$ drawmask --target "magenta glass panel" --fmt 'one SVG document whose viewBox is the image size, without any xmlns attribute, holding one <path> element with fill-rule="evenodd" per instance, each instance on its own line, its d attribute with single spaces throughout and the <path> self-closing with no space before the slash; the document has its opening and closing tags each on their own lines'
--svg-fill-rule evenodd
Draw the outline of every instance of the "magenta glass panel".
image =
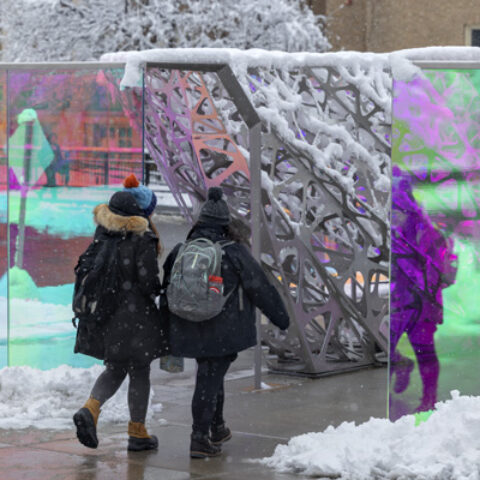
<svg viewBox="0 0 480 480">
<path fill-rule="evenodd" d="M 125 113 L 122 105 L 135 104 L 127 98 L 134 93 L 119 92 L 119 83 L 124 69 L 45 70 L 9 70 L 8 75 L 8 148 L 10 260 L 8 281 L 9 289 L 9 365 L 29 365 L 40 368 L 51 368 L 60 364 L 83 366 L 92 363 L 90 358 L 73 354 L 75 331 L 72 325 L 71 300 L 74 280 L 73 269 L 79 256 L 91 240 L 94 229 L 92 210 L 96 204 L 106 202 L 112 193 L 121 187 L 121 182 L 126 175 L 133 172 L 142 179 L 142 134 L 131 121 L 132 115 Z"/>
<path fill-rule="evenodd" d="M 390 386 L 390 418 L 395 419 L 404 414 L 431 410 L 437 401 L 449 398 L 451 390 L 457 389 L 463 394 L 479 394 L 478 369 L 480 362 L 480 305 L 477 300 L 480 289 L 480 196 L 480 70 L 425 70 L 409 83 L 394 81 L 392 161 L 393 160 L 392 216 Z"/>
</svg>

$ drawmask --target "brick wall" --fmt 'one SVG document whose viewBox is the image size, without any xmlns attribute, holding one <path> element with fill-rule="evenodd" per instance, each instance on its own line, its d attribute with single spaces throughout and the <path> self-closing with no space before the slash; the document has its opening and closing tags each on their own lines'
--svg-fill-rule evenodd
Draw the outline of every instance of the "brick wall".
<svg viewBox="0 0 480 480">
<path fill-rule="evenodd" d="M 329 17 L 327 33 L 334 51 L 339 49 L 381 52 L 409 48 L 443 45 L 445 46 L 470 44 L 466 39 L 466 33 L 471 25 L 480 28 L 480 0 L 311 0 L 311 5 L 314 11 L 325 14 Z"/>
</svg>

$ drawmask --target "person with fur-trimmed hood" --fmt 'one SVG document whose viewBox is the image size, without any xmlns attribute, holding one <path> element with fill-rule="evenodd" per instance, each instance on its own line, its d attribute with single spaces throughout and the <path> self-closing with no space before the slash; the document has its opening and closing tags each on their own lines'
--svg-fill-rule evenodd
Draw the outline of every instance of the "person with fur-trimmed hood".
<svg viewBox="0 0 480 480">
<path fill-rule="evenodd" d="M 93 243 L 103 242 L 107 247 L 100 250 L 114 256 L 115 268 L 113 273 L 118 281 L 118 294 L 114 298 L 113 314 L 100 325 L 96 339 L 88 341 L 78 336 L 75 351 L 103 359 L 106 367 L 93 386 L 90 397 L 82 408 L 74 414 L 78 440 L 87 447 L 96 448 L 98 444 L 96 426 L 101 406 L 113 396 L 128 375 L 130 380 L 128 394 L 128 403 L 131 419 L 128 426 L 128 450 L 139 451 L 159 448 L 157 438 L 148 434 L 145 423 L 150 391 L 150 362 L 166 353 L 166 344 L 163 326 L 155 301 L 160 292 L 160 285 L 157 258 L 158 237 L 149 229 L 149 218 L 131 193 L 123 191 L 114 193 L 108 204 L 98 205 L 94 210 L 94 218 L 97 225 Z M 98 347 L 94 356 L 91 350 L 94 343 Z"/>
</svg>

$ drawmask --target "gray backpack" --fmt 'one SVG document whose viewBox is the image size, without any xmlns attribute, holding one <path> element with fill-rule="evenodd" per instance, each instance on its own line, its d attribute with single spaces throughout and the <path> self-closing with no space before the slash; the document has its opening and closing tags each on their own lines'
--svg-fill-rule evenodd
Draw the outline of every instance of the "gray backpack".
<svg viewBox="0 0 480 480">
<path fill-rule="evenodd" d="M 181 318 L 195 322 L 201 322 L 213 318 L 221 312 L 227 300 L 235 288 L 225 296 L 221 269 L 223 253 L 223 248 L 234 243 L 233 241 L 213 242 L 205 238 L 200 238 L 187 242 L 180 248 L 171 271 L 170 280 L 166 293 L 170 311 Z"/>
</svg>

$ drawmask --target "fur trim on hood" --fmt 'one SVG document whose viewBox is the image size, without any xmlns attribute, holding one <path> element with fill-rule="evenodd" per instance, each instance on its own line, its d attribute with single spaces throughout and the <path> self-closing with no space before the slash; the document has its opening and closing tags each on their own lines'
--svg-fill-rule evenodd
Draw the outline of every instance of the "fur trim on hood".
<svg viewBox="0 0 480 480">
<path fill-rule="evenodd" d="M 142 235 L 148 230 L 148 220 L 140 216 L 122 216 L 112 213 L 106 204 L 100 204 L 93 210 L 95 222 L 110 231 L 119 232 L 127 231 Z"/>
</svg>

